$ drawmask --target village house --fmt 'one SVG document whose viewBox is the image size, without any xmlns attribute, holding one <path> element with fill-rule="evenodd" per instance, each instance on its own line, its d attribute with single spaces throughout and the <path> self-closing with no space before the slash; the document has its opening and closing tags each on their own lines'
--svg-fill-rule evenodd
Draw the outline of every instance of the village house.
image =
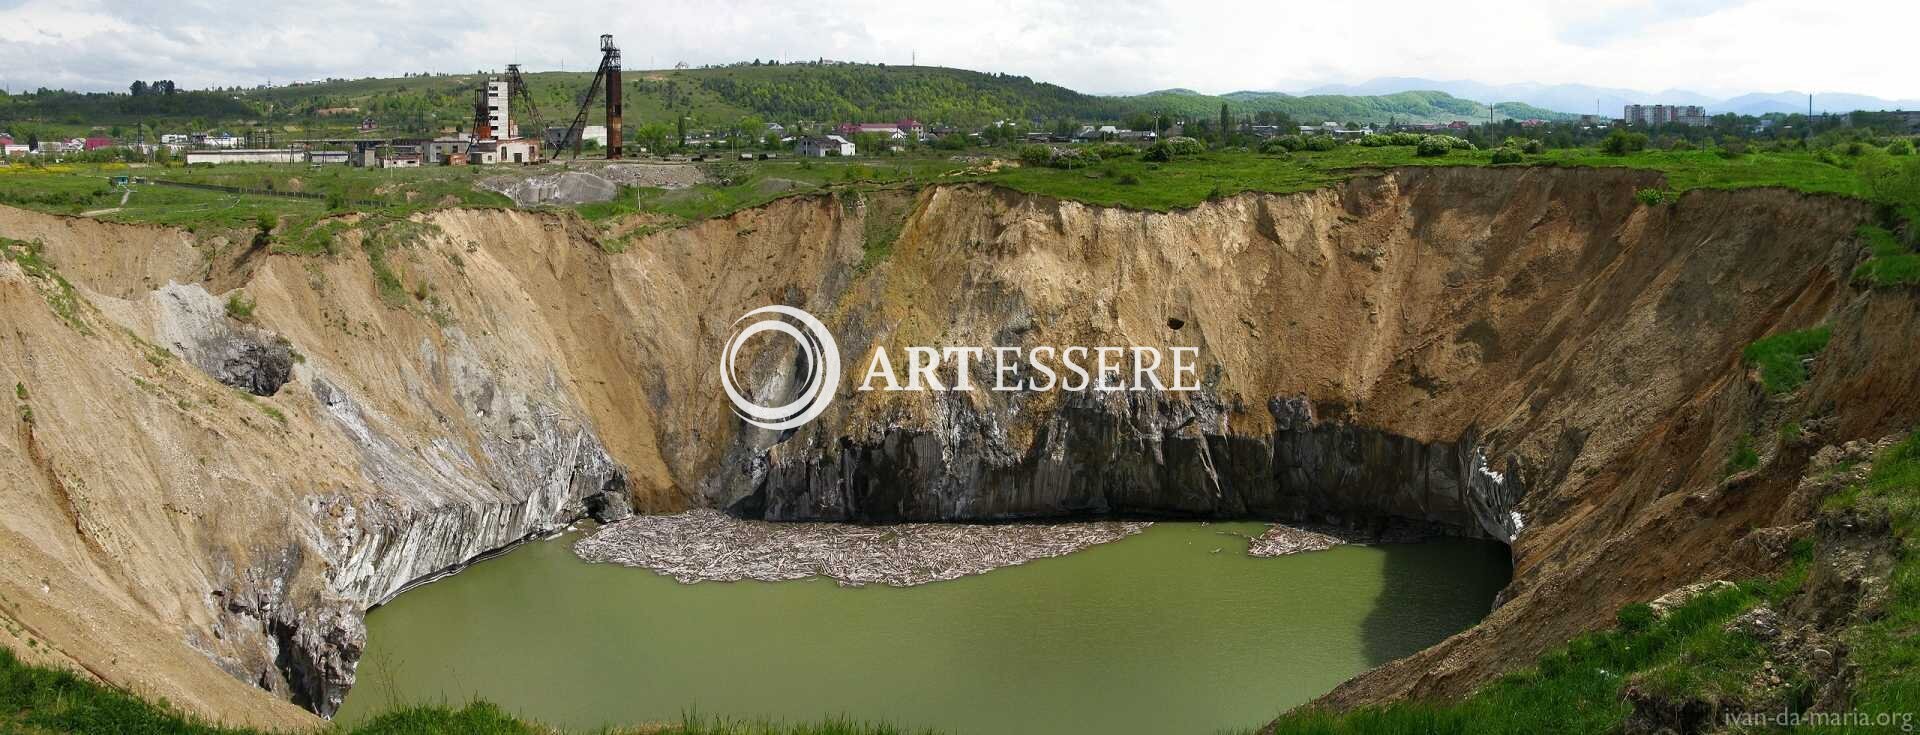
<svg viewBox="0 0 1920 735">
<path fill-rule="evenodd" d="M 826 135 L 824 136 L 807 136 L 799 138 L 795 146 L 795 153 L 803 157 L 852 156 L 856 155 L 856 145 L 840 135 Z"/>
<path fill-rule="evenodd" d="M 892 141 L 913 140 L 920 140 L 925 128 L 916 120 L 909 118 L 893 123 L 846 123 L 837 127 L 836 131 L 840 136 L 850 138 L 855 135 L 864 133 L 879 134 Z"/>
</svg>

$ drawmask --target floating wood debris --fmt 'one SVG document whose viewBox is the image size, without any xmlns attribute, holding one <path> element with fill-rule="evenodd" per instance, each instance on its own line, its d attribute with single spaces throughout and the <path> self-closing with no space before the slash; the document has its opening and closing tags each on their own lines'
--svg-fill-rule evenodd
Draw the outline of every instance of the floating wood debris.
<svg viewBox="0 0 1920 735">
<path fill-rule="evenodd" d="M 574 545 L 575 553 L 587 561 L 647 568 L 685 583 L 746 580 L 779 581 L 825 575 L 848 587 L 875 584 L 909 586 L 958 578 L 1039 559 L 1060 556 L 1144 531 L 1151 522 L 1123 521 L 987 524 L 923 523 L 870 526 L 836 523 L 780 523 L 737 519 L 715 510 L 701 509 L 674 514 L 640 515 L 605 527 Z"/>
<path fill-rule="evenodd" d="M 1305 552 L 1326 550 L 1348 541 L 1337 536 L 1306 529 L 1282 525 L 1273 525 L 1261 535 L 1250 539 L 1248 553 L 1252 557 L 1274 557 Z"/>
</svg>

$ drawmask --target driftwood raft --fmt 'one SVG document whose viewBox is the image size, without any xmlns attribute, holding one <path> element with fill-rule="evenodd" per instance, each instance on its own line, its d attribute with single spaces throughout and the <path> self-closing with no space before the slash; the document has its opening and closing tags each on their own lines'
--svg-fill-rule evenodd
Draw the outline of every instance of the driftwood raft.
<svg viewBox="0 0 1920 735">
<path fill-rule="evenodd" d="M 997 524 L 917 523 L 877 526 L 834 523 L 779 523 L 737 519 L 715 510 L 703 509 L 663 515 L 640 515 L 608 526 L 575 544 L 575 553 L 586 561 L 642 567 L 689 584 L 704 581 L 783 581 L 823 575 L 849 587 L 876 584 L 907 586 L 954 579 L 1043 558 L 1060 556 L 1145 531 L 1151 522 L 1113 521 L 1045 524 L 1031 523 Z"/>
<path fill-rule="evenodd" d="M 1298 553 L 1325 550 L 1344 543 L 1348 543 L 1348 539 L 1327 533 L 1283 525 L 1274 525 L 1260 535 L 1249 539 L 1248 555 L 1255 557 L 1275 557 Z"/>
</svg>

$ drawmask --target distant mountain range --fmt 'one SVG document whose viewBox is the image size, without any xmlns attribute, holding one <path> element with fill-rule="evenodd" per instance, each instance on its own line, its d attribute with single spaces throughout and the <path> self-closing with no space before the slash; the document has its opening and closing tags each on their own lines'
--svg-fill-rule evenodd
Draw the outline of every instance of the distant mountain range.
<svg viewBox="0 0 1920 735">
<path fill-rule="evenodd" d="M 1541 84 L 1537 83 L 1491 84 L 1461 80 L 1448 81 L 1409 77 L 1387 77 L 1351 85 L 1322 85 L 1305 91 L 1309 95 L 1383 95 L 1409 91 L 1439 91 L 1464 99 L 1514 101 L 1561 112 L 1619 117 L 1625 104 L 1680 104 L 1705 106 L 1709 114 L 1732 113 L 1748 115 L 1805 112 L 1809 106 L 1806 92 L 1749 93 L 1729 98 L 1718 98 L 1685 90 L 1671 89 L 1652 93 L 1635 90 L 1576 84 Z M 1838 93 L 1816 93 L 1812 102 L 1816 112 L 1847 112 L 1858 110 L 1920 109 L 1920 99 L 1889 100 L 1865 95 Z"/>
</svg>

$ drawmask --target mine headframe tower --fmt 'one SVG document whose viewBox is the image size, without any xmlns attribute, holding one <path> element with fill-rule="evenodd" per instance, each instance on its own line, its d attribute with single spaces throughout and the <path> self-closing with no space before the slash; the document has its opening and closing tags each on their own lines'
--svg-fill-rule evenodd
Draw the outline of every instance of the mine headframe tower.
<svg viewBox="0 0 1920 735">
<path fill-rule="evenodd" d="M 599 67 L 575 117 L 559 141 L 559 147 L 572 146 L 573 157 L 577 159 L 581 151 L 584 127 L 595 96 L 604 86 L 607 135 L 606 158 L 610 160 L 622 158 L 621 52 L 608 33 L 600 36 L 600 48 L 603 54 Z"/>
<path fill-rule="evenodd" d="M 527 120 L 531 122 L 533 130 L 544 136 L 545 125 L 518 63 L 507 65 L 506 77 L 509 87 L 509 97 L 521 103 L 525 109 Z M 529 129 L 523 126 L 522 131 Z"/>
</svg>

